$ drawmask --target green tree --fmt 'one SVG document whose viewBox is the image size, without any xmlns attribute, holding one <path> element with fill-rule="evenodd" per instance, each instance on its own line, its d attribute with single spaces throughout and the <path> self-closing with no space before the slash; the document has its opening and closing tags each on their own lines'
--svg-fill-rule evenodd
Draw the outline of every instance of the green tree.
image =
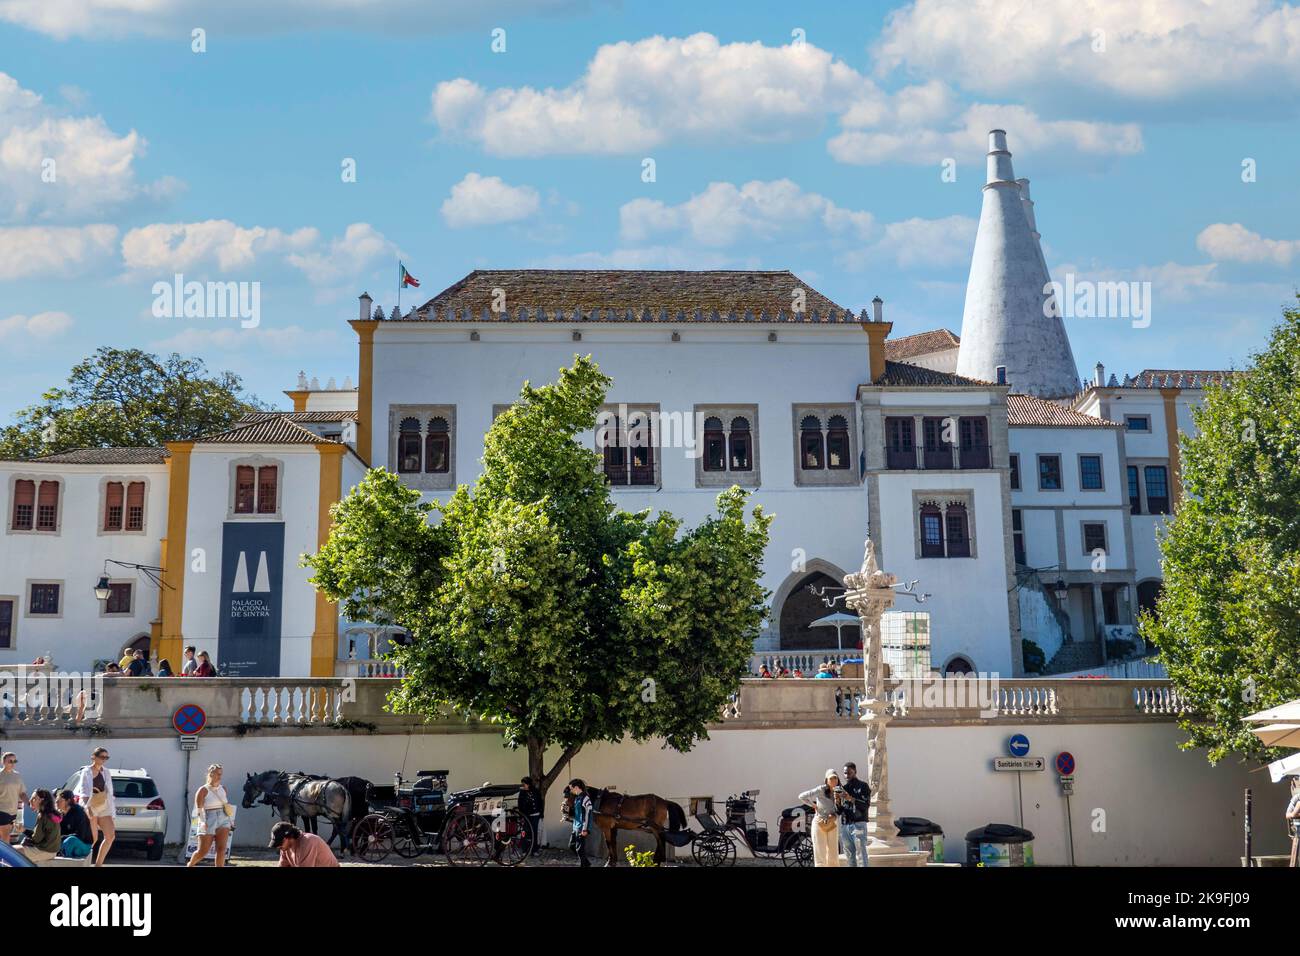
<svg viewBox="0 0 1300 956">
<path fill-rule="evenodd" d="M 691 531 L 669 514 L 629 513 L 614 508 L 596 453 L 579 442 L 578 433 L 593 428 L 610 382 L 589 357 L 579 358 L 549 386 L 524 385 L 517 402 L 497 418 L 486 436 L 482 473 L 472 489 L 461 485 L 446 504 L 426 503 L 389 471 L 375 468 L 333 510 L 334 528 L 318 555 L 304 557 L 316 587 L 338 602 L 349 619 L 400 623 L 414 638 L 392 655 L 406 673 L 391 697 L 395 710 L 434 717 L 449 710 L 499 723 L 508 746 L 527 748 L 529 770 L 543 795 L 586 742 L 659 737 L 679 752 L 692 748 L 738 687 L 766 611 L 767 593 L 758 585 L 770 519 L 756 507 L 746 521 L 746 494 L 736 487 L 719 494 L 716 513 Z"/>
<path fill-rule="evenodd" d="M 1275 752 L 1263 747 L 1240 719 L 1248 714 L 1300 696 L 1300 387 L 1300 309 L 1289 309 L 1272 333 L 1266 350 L 1252 358 L 1251 365 L 1225 387 L 1208 390 L 1206 403 L 1194 414 L 1198 435 L 1181 439 L 1183 500 L 1162 538 L 1164 585 L 1155 613 L 1141 619 L 1141 635 L 1158 646 L 1173 683 L 1188 703 L 1182 725 L 1189 734 L 1188 746 L 1206 746 L 1211 763 L 1233 753 L 1273 760 Z"/>
<path fill-rule="evenodd" d="M 15 423 L 0 430 L 0 458 L 29 458 L 82 447 L 159 446 L 166 441 L 191 439 L 230 427 L 242 414 L 265 408 L 255 397 L 245 394 L 240 377 L 230 372 L 210 373 L 201 359 L 183 357 L 174 353 L 164 359 L 138 349 L 101 348 L 72 368 L 67 383 L 46 391 L 39 402 L 14 413 Z"/>
</svg>

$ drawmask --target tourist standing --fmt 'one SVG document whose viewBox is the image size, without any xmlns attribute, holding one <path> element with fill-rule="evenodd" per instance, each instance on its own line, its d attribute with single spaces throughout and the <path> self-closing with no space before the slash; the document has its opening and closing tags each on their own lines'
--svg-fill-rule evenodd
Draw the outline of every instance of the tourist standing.
<svg viewBox="0 0 1300 956">
<path fill-rule="evenodd" d="M 196 650 L 195 646 L 192 645 L 185 647 L 182 666 L 181 676 L 194 676 L 199 665 L 196 656 Z"/>
<path fill-rule="evenodd" d="M 535 787 L 531 776 L 526 776 L 521 779 L 520 788 L 518 794 L 518 809 L 528 820 L 532 828 L 532 842 L 530 855 L 535 856 L 539 854 L 542 836 L 541 826 L 544 808 L 539 792 Z"/>
<path fill-rule="evenodd" d="M 842 805 L 840 819 L 841 824 L 840 843 L 849 867 L 866 867 L 868 863 L 868 848 L 870 840 L 868 833 L 868 820 L 871 791 L 865 781 L 858 777 L 856 763 L 846 762 L 843 769 L 844 777 L 844 789 L 850 799 Z"/>
<path fill-rule="evenodd" d="M 60 828 L 52 794 L 49 790 L 41 788 L 33 793 L 30 803 L 31 807 L 36 814 L 36 823 L 34 828 L 26 833 L 24 840 L 18 849 L 32 862 L 38 864 L 49 861 L 57 855 L 60 845 Z"/>
<path fill-rule="evenodd" d="M 832 769 L 828 769 L 822 785 L 801 793 L 798 798 L 804 803 L 812 805 L 815 810 L 812 837 L 815 867 L 839 867 L 839 818 L 841 806 L 849 799 L 842 785 L 838 774 Z"/>
<path fill-rule="evenodd" d="M 272 828 L 272 837 L 269 847 L 278 850 L 280 855 L 279 866 L 295 868 L 312 867 L 339 867 L 338 862 L 325 840 L 314 834 L 305 833 L 295 826 L 287 822 L 279 822 Z"/>
<path fill-rule="evenodd" d="M 99 747 L 92 752 L 92 762 L 80 770 L 76 784 L 73 789 L 76 798 L 86 809 L 91 822 L 93 842 L 99 841 L 99 850 L 95 862 L 95 866 L 102 866 L 115 839 L 115 803 L 113 783 L 107 764 L 110 757 L 107 748 Z"/>
<path fill-rule="evenodd" d="M 570 840 L 570 848 L 578 858 L 581 867 L 590 867 L 590 862 L 586 854 L 586 841 L 589 831 L 593 809 L 592 801 L 585 791 L 585 782 L 578 777 L 569 782 L 568 787 L 572 796 L 572 832 Z"/>
<path fill-rule="evenodd" d="M 1300 867 L 1300 777 L 1292 776 L 1291 781 L 1291 797 L 1286 810 L 1286 818 L 1291 834 L 1292 842 L 1290 858 L 1290 867 L 1295 868 Z"/>
<path fill-rule="evenodd" d="M 191 676 L 200 677 L 214 677 L 218 675 L 215 668 L 211 663 L 209 655 L 207 651 L 203 651 L 198 656 L 199 664 Z"/>
<path fill-rule="evenodd" d="M 0 838 L 6 845 L 10 844 L 13 825 L 17 820 L 20 830 L 22 809 L 27 800 L 27 796 L 23 779 L 17 770 L 18 759 L 16 753 L 6 751 L 1 759 L 3 764 L 0 768 Z"/>
<path fill-rule="evenodd" d="M 226 791 L 221 783 L 223 768 L 217 763 L 207 768 L 204 786 L 200 787 L 195 796 L 195 805 L 200 821 L 200 828 L 197 849 L 188 862 L 189 867 L 196 866 L 207 854 L 215 839 L 216 845 L 215 867 L 225 866 L 228 844 L 233 822 L 233 807 L 229 804 Z"/>
<path fill-rule="evenodd" d="M 75 802 L 74 793 L 69 790 L 62 790 L 56 796 L 56 807 L 60 817 L 61 848 L 63 856 L 74 859 L 82 859 L 89 856 L 93 849 L 94 840 L 90 820 L 85 810 Z"/>
<path fill-rule="evenodd" d="M 134 677 L 144 677 L 153 676 L 151 667 L 143 649 L 136 649 L 133 653 L 133 658 L 127 669 L 128 675 Z"/>
</svg>

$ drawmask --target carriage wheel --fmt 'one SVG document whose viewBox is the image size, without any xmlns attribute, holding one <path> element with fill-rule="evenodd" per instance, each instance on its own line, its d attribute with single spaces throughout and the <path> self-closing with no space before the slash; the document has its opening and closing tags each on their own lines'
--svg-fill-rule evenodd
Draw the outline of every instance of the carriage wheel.
<svg viewBox="0 0 1300 956">
<path fill-rule="evenodd" d="M 805 833 L 800 833 L 795 835 L 782 852 L 782 861 L 785 866 L 809 867 L 813 865 L 813 851 L 811 838 Z"/>
<path fill-rule="evenodd" d="M 734 864 L 736 855 L 735 846 L 727 836 L 718 832 L 705 832 L 696 837 L 692 844 L 692 854 L 698 865 L 706 867 L 720 867 L 725 865 Z"/>
<path fill-rule="evenodd" d="M 505 813 L 501 821 L 502 829 L 494 833 L 495 845 L 495 860 L 498 864 L 506 866 L 515 866 L 525 861 L 533 848 L 535 837 L 531 823 L 525 815 L 515 808 L 510 808 Z"/>
<path fill-rule="evenodd" d="M 354 856 L 368 863 L 378 863 L 385 859 L 394 849 L 394 834 L 392 824 L 381 814 L 369 814 L 355 824 L 351 837 L 351 846 Z"/>
<path fill-rule="evenodd" d="M 494 841 L 490 825 L 483 817 L 471 812 L 455 815 L 449 822 L 443 838 L 443 848 L 448 861 L 454 865 L 472 865 L 483 866 L 494 854 Z"/>
<path fill-rule="evenodd" d="M 393 844 L 394 851 L 401 857 L 407 859 L 412 859 L 421 855 L 424 851 L 424 847 L 415 833 L 411 830 L 408 822 L 403 822 L 395 828 Z"/>
</svg>

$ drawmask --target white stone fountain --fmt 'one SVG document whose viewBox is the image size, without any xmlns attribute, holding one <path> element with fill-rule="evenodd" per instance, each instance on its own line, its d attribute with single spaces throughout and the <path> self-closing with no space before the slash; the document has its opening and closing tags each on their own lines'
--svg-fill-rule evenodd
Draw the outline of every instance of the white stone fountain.
<svg viewBox="0 0 1300 956">
<path fill-rule="evenodd" d="M 872 815 L 868 830 L 871 840 L 868 850 L 869 866 L 925 866 L 928 858 L 927 852 L 909 850 L 899 836 L 893 821 L 888 792 L 886 730 L 893 713 L 893 705 L 886 695 L 883 672 L 881 629 L 881 617 L 895 602 L 896 576 L 881 571 L 877 565 L 873 542 L 867 538 L 862 569 L 845 577 L 845 604 L 858 613 L 863 637 L 865 693 L 860 721 L 868 726 L 868 785 L 871 790 Z"/>
</svg>

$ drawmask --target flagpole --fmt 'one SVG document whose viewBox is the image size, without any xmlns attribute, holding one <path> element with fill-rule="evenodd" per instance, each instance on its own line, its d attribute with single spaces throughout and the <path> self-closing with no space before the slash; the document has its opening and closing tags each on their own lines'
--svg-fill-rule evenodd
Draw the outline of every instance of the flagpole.
<svg viewBox="0 0 1300 956">
<path fill-rule="evenodd" d="M 402 266 L 399 259 L 399 280 L 397 292 L 397 309 L 399 318 L 401 314 L 400 309 L 400 301 L 402 285 Z"/>
</svg>

